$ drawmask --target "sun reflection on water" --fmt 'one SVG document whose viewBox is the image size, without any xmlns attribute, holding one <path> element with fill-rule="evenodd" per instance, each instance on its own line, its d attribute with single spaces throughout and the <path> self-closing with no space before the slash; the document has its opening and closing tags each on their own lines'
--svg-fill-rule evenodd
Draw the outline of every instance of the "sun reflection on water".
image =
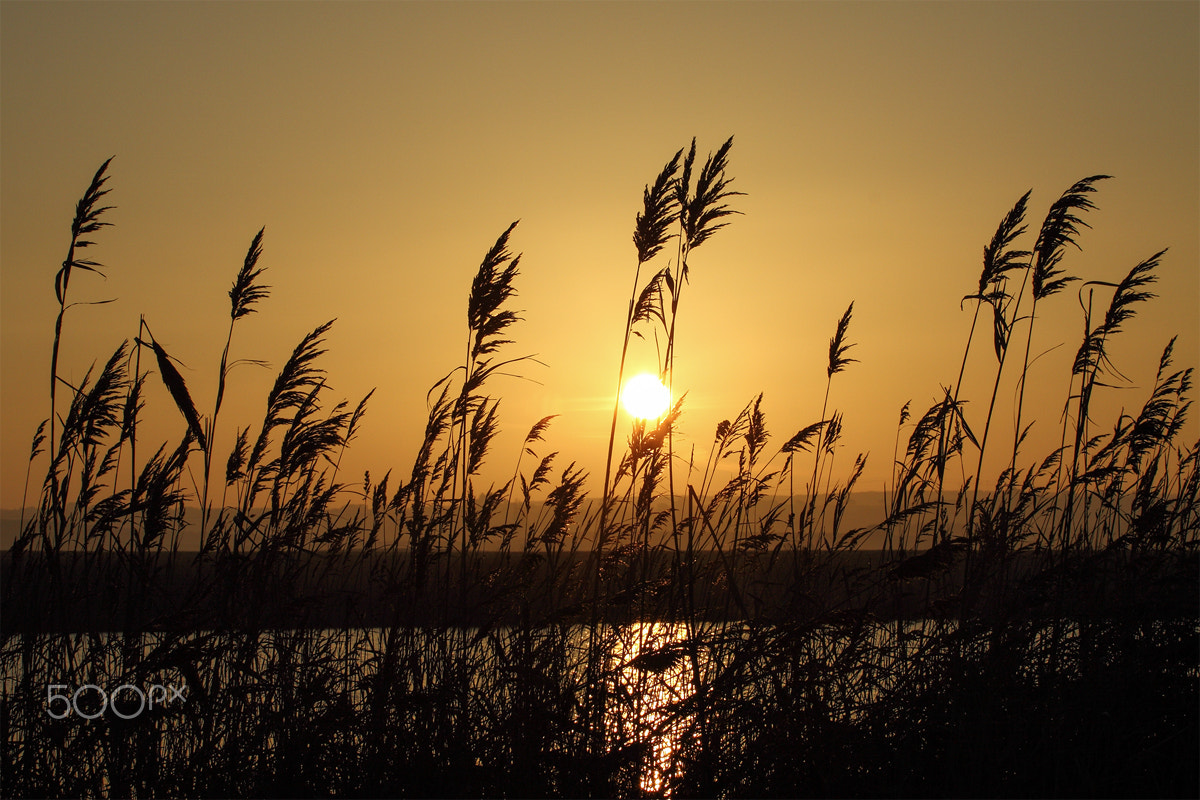
<svg viewBox="0 0 1200 800">
<path fill-rule="evenodd" d="M 682 623 L 642 622 L 629 625 L 615 644 L 612 655 L 621 666 L 616 687 L 623 702 L 609 712 L 607 723 L 608 731 L 613 740 L 641 746 L 645 753 L 644 766 L 639 781 L 639 790 L 647 796 L 671 796 L 670 777 L 675 767 L 676 751 L 691 719 L 691 713 L 684 710 L 694 691 L 691 656 L 686 652 L 687 628 Z"/>
</svg>

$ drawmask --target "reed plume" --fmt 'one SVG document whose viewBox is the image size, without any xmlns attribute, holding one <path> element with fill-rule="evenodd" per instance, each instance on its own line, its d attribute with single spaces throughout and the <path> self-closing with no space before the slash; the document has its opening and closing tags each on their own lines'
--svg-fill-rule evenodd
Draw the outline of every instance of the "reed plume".
<svg viewBox="0 0 1200 800">
<path fill-rule="evenodd" d="M 808 524 L 808 539 L 810 548 L 815 529 L 816 519 L 815 513 L 822 452 L 832 453 L 832 443 L 837 440 L 838 431 L 833 427 L 835 419 L 826 419 L 829 397 L 833 376 L 843 371 L 847 365 L 858 360 L 847 357 L 847 352 L 855 345 L 846 341 L 853 310 L 852 301 L 837 323 L 834 335 L 829 341 L 827 368 L 827 382 L 818 425 L 825 442 L 815 450 L 813 471 L 807 490 L 807 498 L 803 514 L 804 519 Z M 791 523 L 795 525 L 794 494 L 794 478 L 789 468 L 789 498 Z M 840 415 L 833 415 L 840 421 Z"/>
<path fill-rule="evenodd" d="M 234 326 L 238 320 L 256 311 L 255 305 L 268 297 L 270 287 L 263 284 L 259 280 L 265 268 L 257 266 L 262 254 L 262 244 L 265 228 L 261 228 L 253 238 L 243 263 L 229 292 L 231 306 L 229 327 L 218 371 L 218 385 L 212 413 L 206 425 L 206 439 L 211 442 L 215 439 L 216 424 L 222 406 L 228 375 L 233 366 L 228 361 Z M 212 448 L 201 447 L 204 451 L 204 465 L 203 486 L 200 499 L 201 509 L 201 531 L 206 530 L 210 514 L 209 489 L 212 459 Z M 238 445 L 244 446 L 243 436 Z M 263 362 L 244 362 L 259 364 Z"/>
<path fill-rule="evenodd" d="M 620 361 L 617 372 L 617 383 L 607 449 L 600 515 L 601 537 L 606 527 L 612 488 L 611 483 L 611 470 L 617 420 L 619 413 L 619 397 L 623 382 L 630 337 L 635 321 L 649 318 L 652 287 L 659 287 L 657 275 L 640 294 L 638 289 L 642 265 L 659 253 L 670 238 L 668 231 L 679 218 L 680 209 L 675 177 L 679 168 L 680 148 L 660 171 L 653 184 L 645 187 L 643 193 L 643 210 L 636 214 L 633 240 L 638 256 L 625 324 Z M 658 316 L 662 319 L 661 292 L 659 288 L 658 300 Z"/>
<path fill-rule="evenodd" d="M 1011 331 L 1017 321 L 1025 287 L 1032 274 L 1034 311 L 1038 300 L 1056 293 L 1072 280 L 1059 266 L 1066 244 L 1078 246 L 1075 240 L 1081 226 L 1087 226 L 1076 213 L 1096 208 L 1088 196 L 1096 190 L 1093 184 L 1109 176 L 1097 175 L 1076 182 L 1052 204 L 1043 222 L 1031 254 L 1017 253 L 1001 261 L 1008 265 L 1019 256 L 1031 258 L 1024 271 L 1021 287 L 1014 296 L 1001 291 L 992 302 L 994 314 L 994 343 L 998 364 L 979 447 L 975 487 L 972 502 L 972 509 L 978 501 L 979 481 L 1001 380 L 1009 348 Z M 1015 227 L 1024 208 L 1028 192 L 1001 224 L 993 241 L 993 252 L 1003 253 L 1002 247 L 1022 230 Z M 1028 370 L 1032 323 L 1026 340 L 1025 359 L 1021 372 L 1013 460 L 1009 463 L 1015 465 L 1016 452 L 1021 440 L 1021 408 L 1023 404 L 1024 381 Z M 998 269 L 988 269 L 985 250 L 985 273 L 1000 274 Z M 968 519 L 968 536 L 972 536 L 973 522 Z"/>
<path fill-rule="evenodd" d="M 112 206 L 97 207 L 98 202 L 111 191 L 103 188 L 108 179 L 105 174 L 113 157 L 109 157 L 97 170 L 84 194 L 77 203 L 74 217 L 71 226 L 71 238 L 67 256 L 55 277 L 55 295 L 60 307 L 55 322 L 54 337 L 52 347 L 50 377 L 50 418 L 49 447 L 52 452 L 56 445 L 56 395 L 58 379 L 58 362 L 65 311 L 70 307 L 67 303 L 67 293 L 73 269 L 78 269 L 103 275 L 99 270 L 101 264 L 93 260 L 77 258 L 76 251 L 92 246 L 95 242 L 84 238 L 111 224 L 100 219 L 105 212 L 112 210 Z"/>
<path fill-rule="evenodd" d="M 1043 223 L 1033 250 L 1030 322 L 1021 374 L 1019 382 L 1014 440 L 1013 457 L 1010 468 L 1015 468 L 1015 460 L 1023 434 L 1021 427 L 1025 384 L 1027 375 L 1038 301 L 1057 293 L 1078 278 L 1068 275 L 1060 265 L 1067 245 L 1080 249 L 1076 240 L 1080 227 L 1090 227 L 1076 214 L 1097 208 L 1088 196 L 1096 191 L 1095 183 L 1111 178 L 1106 175 L 1096 175 L 1081 180 L 1068 189 L 1051 207 Z"/>
<path fill-rule="evenodd" d="M 1093 328 L 1085 306 L 1085 336 L 1075 356 L 1071 375 L 1079 379 L 1074 432 L 1063 529 L 1064 546 L 1069 546 L 1075 493 L 1080 477 L 1080 459 L 1083 458 L 1083 472 L 1087 471 L 1086 439 L 1092 394 L 1096 386 L 1104 386 L 1098 380 L 1105 372 L 1120 378 L 1121 374 L 1110 360 L 1107 353 L 1107 343 L 1136 312 L 1135 304 L 1147 301 L 1157 296 L 1144 288 L 1158 280 L 1154 272 L 1166 251 L 1162 250 L 1138 264 L 1117 284 L 1089 280 L 1084 286 L 1099 285 L 1114 287 L 1114 292 L 1102 321 Z"/>
</svg>

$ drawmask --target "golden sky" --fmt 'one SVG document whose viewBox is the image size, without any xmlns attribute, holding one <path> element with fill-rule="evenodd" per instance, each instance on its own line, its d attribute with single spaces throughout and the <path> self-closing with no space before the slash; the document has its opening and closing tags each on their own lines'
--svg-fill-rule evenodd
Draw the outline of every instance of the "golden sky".
<svg viewBox="0 0 1200 800">
<path fill-rule="evenodd" d="M 274 374 L 306 331 L 335 316 L 324 365 L 335 396 L 352 402 L 378 387 L 342 477 L 408 473 L 423 428 L 426 390 L 461 360 L 470 279 L 497 235 L 520 218 L 510 244 L 522 257 L 513 354 L 535 354 L 542 363 L 498 384 L 504 433 L 488 458 L 498 480 L 510 478 L 522 436 L 542 415 L 557 414 L 547 447 L 601 475 L 624 319 L 636 253 L 630 239 L 643 187 L 695 135 L 701 158 L 735 135 L 729 167 L 740 215 L 695 253 L 679 322 L 675 383 L 690 393 L 676 450 L 706 456 L 716 422 L 734 415 L 761 390 L 775 446 L 820 415 L 829 336 L 851 300 L 855 364 L 834 379 L 829 403 L 844 413 L 843 468 L 870 452 L 860 489 L 881 490 L 889 472 L 899 409 L 909 399 L 919 415 L 956 376 L 972 314 L 959 301 L 977 285 L 982 249 L 1016 199 L 1032 188 L 1026 249 L 1051 202 L 1080 177 L 1107 173 L 1067 271 L 1086 279 L 1117 281 L 1139 262 L 1166 246 L 1157 293 L 1109 350 L 1133 387 L 1104 390 L 1098 426 L 1109 430 L 1119 407 L 1135 412 L 1147 398 L 1162 347 L 1177 333 L 1176 365 L 1200 366 L 1200 3 L 350 3 L 53 3 L 0 1 L 0 392 L 3 508 L 19 507 L 30 439 L 49 411 L 47 384 L 55 315 L 54 276 L 66 253 L 74 204 L 100 162 L 112 155 L 109 222 L 91 251 L 108 276 L 76 274 L 72 301 L 116 300 L 67 312 L 59 373 L 72 383 L 137 332 L 140 313 L 181 367 L 201 412 L 211 408 L 229 314 L 227 293 L 256 230 L 266 225 L 263 263 L 272 294 L 235 332 L 231 357 L 271 361 L 272 371 L 244 365 L 232 373 L 218 432 L 218 465 L 240 425 L 259 425 Z M 1036 419 L 1028 460 L 1050 452 L 1083 324 L 1075 285 L 1040 304 L 1030 379 L 1024 419 Z M 186 426 L 156 378 L 149 385 L 145 447 L 178 441 Z M 979 346 L 962 387 L 971 421 L 984 415 L 996 359 Z M 1003 411 L 995 435 L 1011 439 L 1012 412 Z M 654 349 L 641 346 L 634 365 L 652 365 Z M 1007 410 L 1014 390 L 1006 381 L 999 402 Z"/>
</svg>

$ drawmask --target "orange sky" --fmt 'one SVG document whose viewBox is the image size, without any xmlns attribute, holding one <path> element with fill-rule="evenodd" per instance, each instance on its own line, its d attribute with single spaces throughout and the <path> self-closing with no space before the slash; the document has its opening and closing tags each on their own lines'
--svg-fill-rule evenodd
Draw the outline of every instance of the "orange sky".
<svg viewBox="0 0 1200 800">
<path fill-rule="evenodd" d="M 71 300 L 117 300 L 68 311 L 59 373 L 72 383 L 136 332 L 140 313 L 175 357 L 200 409 L 210 409 L 228 320 L 228 290 L 256 230 L 266 225 L 264 258 L 272 296 L 236 330 L 231 357 L 271 361 L 272 371 L 243 366 L 233 372 L 218 432 L 218 465 L 240 425 L 259 424 L 271 380 L 303 333 L 336 316 L 324 364 L 335 395 L 352 401 L 378 387 L 342 476 L 407 474 L 423 428 L 426 390 L 461 358 L 469 283 L 487 247 L 518 217 L 511 245 L 522 257 L 514 354 L 535 353 L 544 364 L 498 384 L 504 432 L 488 460 L 499 480 L 510 477 L 523 433 L 542 415 L 557 414 L 548 445 L 600 475 L 635 249 L 630 240 L 643 186 L 694 135 L 702 156 L 734 134 L 730 171 L 741 215 L 696 252 L 679 322 L 676 382 L 690 392 L 677 450 L 706 455 L 716 421 L 734 415 L 761 390 L 775 446 L 820 415 L 829 336 L 851 300 L 856 363 L 835 378 L 830 403 L 845 414 L 843 468 L 862 450 L 871 454 L 860 488 L 881 490 L 889 471 L 899 409 L 910 398 L 918 414 L 955 378 L 971 316 L 958 302 L 975 289 L 983 247 L 1017 197 L 1031 188 L 1031 229 L 1063 190 L 1085 175 L 1108 173 L 1067 270 L 1086 279 L 1117 281 L 1136 263 L 1168 246 L 1153 304 L 1145 306 L 1110 351 L 1134 388 L 1104 391 L 1100 428 L 1145 401 L 1163 345 L 1178 332 L 1177 366 L 1200 366 L 1200 4 L 1194 3 L 160 3 L 26 3 L 0 2 L 0 507 L 18 507 L 32 432 L 49 411 L 47 380 L 55 314 L 54 275 L 65 254 L 73 206 L 99 163 L 113 154 L 109 222 L 92 251 L 109 276 L 80 275 L 71 282 Z M 1028 459 L 1048 453 L 1083 325 L 1073 287 L 1040 305 L 1037 335 L 1024 418 L 1037 418 Z M 142 441 L 177 442 L 185 427 L 164 389 L 152 381 Z M 977 423 L 985 409 L 995 359 L 985 345 L 969 366 L 963 392 Z M 1011 411 L 1003 412 L 997 435 L 1011 439 Z M 653 364 L 653 350 L 642 347 L 634 366 Z"/>
</svg>

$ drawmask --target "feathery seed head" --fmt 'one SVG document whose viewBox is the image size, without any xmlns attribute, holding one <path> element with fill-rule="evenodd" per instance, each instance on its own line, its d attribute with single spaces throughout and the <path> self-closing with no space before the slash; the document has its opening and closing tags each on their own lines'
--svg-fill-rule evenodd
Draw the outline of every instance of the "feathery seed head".
<svg viewBox="0 0 1200 800">
<path fill-rule="evenodd" d="M 268 296 L 270 287 L 255 283 L 265 268 L 255 268 L 262 252 L 262 241 L 265 229 L 264 227 L 254 237 L 247 253 L 243 266 L 239 272 L 229 293 L 231 301 L 231 318 L 235 320 L 254 312 L 252 306 L 260 300 Z"/>
<path fill-rule="evenodd" d="M 845 354 L 854 344 L 845 342 L 853 307 L 852 301 L 846 311 L 838 323 L 835 336 L 830 339 L 829 346 L 829 360 L 827 370 L 827 378 L 840 372 L 850 363 L 856 363 L 858 359 L 846 358 Z"/>
<path fill-rule="evenodd" d="M 744 194 L 728 188 L 732 180 L 724 177 L 733 138 L 731 136 L 714 154 L 710 155 L 698 176 L 694 195 L 689 195 L 690 169 L 695 150 L 694 140 L 685 165 L 684 177 L 681 181 L 677 195 L 680 199 L 680 213 L 688 251 L 696 248 L 727 223 L 715 223 L 719 219 L 739 212 L 729 208 L 723 201 L 731 197 Z"/>
<path fill-rule="evenodd" d="M 1065 247 L 1069 244 L 1079 248 L 1076 238 L 1079 232 L 1079 226 L 1090 227 L 1075 213 L 1097 208 L 1088 196 L 1096 191 L 1095 182 L 1112 177 L 1105 175 L 1095 175 L 1076 182 L 1052 205 L 1044 221 L 1033 251 L 1035 257 L 1032 283 L 1034 299 L 1041 299 L 1059 291 L 1068 283 L 1078 279 L 1071 276 L 1065 276 L 1065 271 L 1058 268 Z"/>
<path fill-rule="evenodd" d="M 662 248 L 670 237 L 667 232 L 669 228 L 678 218 L 678 193 L 671 191 L 683 151 L 680 149 L 662 170 L 652 186 L 647 186 L 644 191 L 644 210 L 636 215 L 633 240 L 638 252 L 638 263 L 643 263 L 654 257 Z"/>
<path fill-rule="evenodd" d="M 1027 191 L 1007 214 L 998 227 L 990 243 L 984 248 L 983 267 L 979 280 L 978 290 L 980 298 L 987 294 L 990 286 L 998 283 L 1007 272 L 1020 266 L 1020 262 L 1031 254 L 1027 251 L 1007 250 L 1011 243 L 1026 230 L 1023 222 L 1027 203 L 1032 191 Z"/>
</svg>

